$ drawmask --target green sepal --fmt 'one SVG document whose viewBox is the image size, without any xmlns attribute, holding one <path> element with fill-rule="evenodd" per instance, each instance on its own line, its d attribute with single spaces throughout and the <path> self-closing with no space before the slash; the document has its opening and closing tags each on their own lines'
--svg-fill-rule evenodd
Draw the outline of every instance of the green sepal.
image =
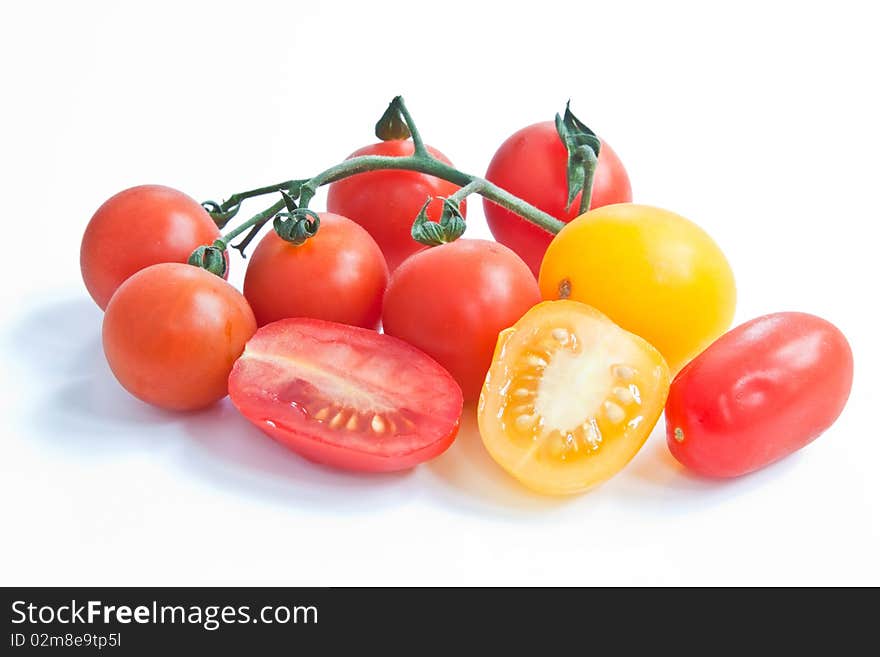
<svg viewBox="0 0 880 657">
<path fill-rule="evenodd" d="M 316 234 L 320 226 L 320 219 L 317 213 L 307 208 L 296 208 L 292 211 L 278 213 L 273 220 L 273 227 L 276 233 L 284 240 L 297 246 L 301 245 Z"/>
<path fill-rule="evenodd" d="M 198 246 L 192 253 L 187 260 L 188 264 L 202 268 L 222 278 L 226 275 L 227 270 L 226 245 L 222 240 L 216 240 L 211 246 Z"/>
<path fill-rule="evenodd" d="M 422 244 L 433 246 L 452 242 L 458 239 L 466 231 L 466 223 L 458 203 L 447 198 L 443 198 L 443 208 L 439 223 L 429 220 L 427 210 L 433 199 L 429 197 L 419 212 L 413 224 L 411 234 L 414 240 Z"/>
<path fill-rule="evenodd" d="M 288 212 L 292 213 L 297 210 L 297 206 L 293 197 L 287 191 L 281 190 L 280 192 Z"/>
<path fill-rule="evenodd" d="M 221 204 L 211 200 L 200 203 L 201 205 L 208 213 L 218 228 L 222 228 L 233 218 L 237 215 L 240 209 L 240 203 L 237 203 L 228 209 L 224 210 Z"/>
<path fill-rule="evenodd" d="M 398 96 L 393 99 L 375 126 L 375 134 L 381 141 L 400 140 L 407 139 L 412 135 L 399 109 L 398 104 L 400 97 Z"/>
<path fill-rule="evenodd" d="M 465 220 L 458 203 L 447 198 L 444 198 L 440 224 L 444 229 L 447 237 L 446 241 L 451 242 L 455 241 L 463 235 L 467 227 Z"/>
<path fill-rule="evenodd" d="M 568 196 L 566 206 L 566 211 L 570 208 L 578 194 L 583 192 L 585 197 L 589 198 L 591 191 L 584 189 L 588 183 L 592 187 L 592 179 L 599 155 L 601 143 L 597 135 L 577 118 L 570 110 L 570 101 L 567 101 L 564 116 L 556 115 L 555 120 L 557 131 L 568 153 L 567 170 L 567 188 Z"/>
</svg>

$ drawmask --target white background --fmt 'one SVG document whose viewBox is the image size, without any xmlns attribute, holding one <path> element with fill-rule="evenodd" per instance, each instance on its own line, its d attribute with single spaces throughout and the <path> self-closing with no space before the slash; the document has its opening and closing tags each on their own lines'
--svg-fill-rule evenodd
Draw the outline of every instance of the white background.
<svg viewBox="0 0 880 657">
<path fill-rule="evenodd" d="M 0 401 L 3 420 L 0 459 L 0 584 L 281 584 L 880 584 L 880 498 L 877 369 L 880 364 L 877 282 L 878 190 L 877 64 L 880 58 L 872 3 L 747 3 L 513 2 L 491 8 L 475 2 L 409 2 L 94 3 L 5 3 L 0 13 L 2 228 Z M 482 174 L 494 150 L 514 129 L 553 117 L 570 97 L 578 115 L 612 144 L 630 171 L 636 200 L 676 210 L 707 228 L 731 259 L 739 289 L 738 322 L 772 311 L 798 309 L 825 316 L 845 330 L 854 350 L 857 375 L 849 404 L 837 425 L 804 451 L 753 476 L 725 483 L 696 480 L 682 471 L 667 453 L 661 424 L 626 471 L 593 493 L 566 500 L 535 498 L 487 459 L 470 418 L 449 453 L 407 474 L 357 477 L 313 466 L 262 436 L 225 402 L 201 414 L 178 416 L 156 411 L 129 397 L 114 382 L 100 349 L 100 313 L 82 287 L 78 266 L 79 239 L 90 215 L 105 198 L 130 185 L 162 182 L 202 199 L 317 172 L 373 139 L 372 127 L 393 94 L 404 93 L 426 139 L 466 171 Z M 469 205 L 469 236 L 487 236 L 478 202 Z M 232 281 L 240 281 L 245 263 L 235 259 Z"/>
</svg>

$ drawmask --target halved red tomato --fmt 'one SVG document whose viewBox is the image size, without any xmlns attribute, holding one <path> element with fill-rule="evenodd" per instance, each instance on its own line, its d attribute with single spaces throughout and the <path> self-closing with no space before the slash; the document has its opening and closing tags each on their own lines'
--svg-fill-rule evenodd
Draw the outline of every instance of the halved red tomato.
<svg viewBox="0 0 880 657">
<path fill-rule="evenodd" d="M 270 436 L 310 460 L 354 471 L 392 471 L 408 469 L 441 453 L 451 444 L 458 430 L 463 403 L 462 392 L 455 380 L 434 360 L 402 340 L 369 330 L 316 319 L 294 318 L 270 323 L 257 331 L 234 366 L 228 383 L 231 401 L 245 417 Z"/>
</svg>

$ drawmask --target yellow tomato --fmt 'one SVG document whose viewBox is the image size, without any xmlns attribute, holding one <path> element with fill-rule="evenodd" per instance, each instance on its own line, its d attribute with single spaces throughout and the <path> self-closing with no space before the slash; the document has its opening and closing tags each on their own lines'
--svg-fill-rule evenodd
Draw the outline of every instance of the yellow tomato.
<svg viewBox="0 0 880 657">
<path fill-rule="evenodd" d="M 674 213 L 654 207 L 627 203 L 606 206 L 587 212 L 567 224 L 553 240 L 543 259 L 539 280 L 543 299 L 573 299 L 595 307 L 620 326 L 642 337 L 660 350 L 673 372 L 677 371 L 729 328 L 734 315 L 736 295 L 733 273 L 724 255 L 708 234 L 695 224 Z"/>
<path fill-rule="evenodd" d="M 534 491 L 549 494 L 569 494 L 583 491 L 613 476 L 636 454 L 651 432 L 664 407 L 670 384 L 670 372 L 660 353 L 643 339 L 624 330 L 592 307 L 572 301 L 554 301 L 537 304 L 514 325 L 499 335 L 496 351 L 480 397 L 478 415 L 480 434 L 489 453 L 500 466 Z"/>
</svg>

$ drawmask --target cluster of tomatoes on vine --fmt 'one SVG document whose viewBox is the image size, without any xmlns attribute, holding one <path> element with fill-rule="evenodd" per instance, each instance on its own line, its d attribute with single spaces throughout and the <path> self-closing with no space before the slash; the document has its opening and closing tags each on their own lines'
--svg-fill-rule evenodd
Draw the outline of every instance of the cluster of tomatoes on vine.
<svg viewBox="0 0 880 657">
<path fill-rule="evenodd" d="M 852 381 L 852 354 L 842 333 L 827 321 L 805 313 L 779 313 L 758 318 L 726 333 L 733 319 L 736 293 L 732 270 L 717 244 L 697 225 L 670 211 L 633 203 L 630 182 L 620 157 L 569 111 L 516 132 L 495 152 L 484 178 L 461 172 L 440 152 L 426 145 L 401 97 L 393 100 L 375 128 L 380 140 L 311 178 L 285 181 L 201 204 L 173 188 L 151 185 L 129 188 L 106 201 L 90 220 L 81 245 L 81 269 L 88 292 L 105 311 L 102 344 L 113 374 L 130 393 L 150 404 L 177 411 L 202 409 L 229 395 L 236 408 L 263 431 L 311 460 L 351 470 L 386 471 L 408 468 L 442 453 L 456 437 L 464 402 L 478 400 L 479 429 L 486 448 L 499 465 L 532 489 L 555 494 L 583 491 L 619 471 L 641 448 L 665 408 L 669 448 L 684 465 L 705 476 L 735 476 L 760 468 L 807 444 L 834 422 L 846 402 Z M 466 227 L 467 196 L 479 193 L 494 241 L 460 238 Z M 242 294 L 226 281 L 230 247 L 244 252 L 263 233 L 248 259 Z M 269 196 L 273 203 L 223 235 L 246 201 Z M 308 207 L 317 189 L 328 184 L 327 212 Z"/>
</svg>

